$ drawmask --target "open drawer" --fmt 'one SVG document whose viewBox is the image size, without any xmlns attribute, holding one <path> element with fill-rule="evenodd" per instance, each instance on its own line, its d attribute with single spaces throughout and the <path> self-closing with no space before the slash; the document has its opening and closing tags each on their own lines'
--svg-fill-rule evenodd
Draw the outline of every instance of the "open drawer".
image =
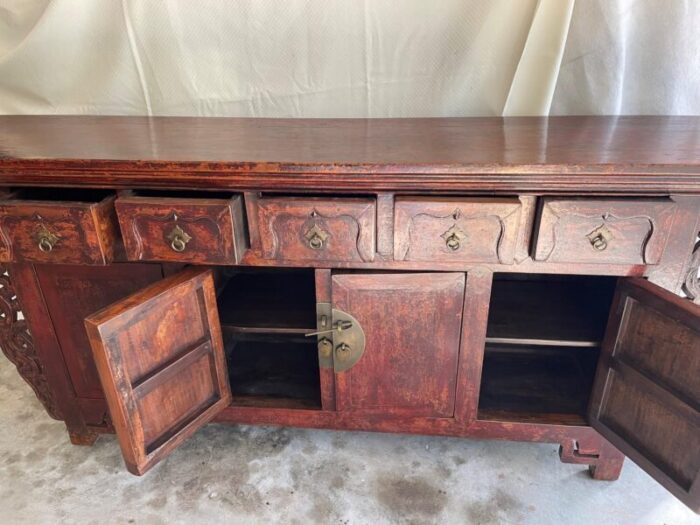
<svg viewBox="0 0 700 525">
<path fill-rule="evenodd" d="M 121 196 L 116 200 L 116 208 L 128 259 L 134 261 L 169 261 L 196 264 L 237 264 L 247 248 L 242 198 L 238 195 L 216 193 L 188 192 L 135 191 Z"/>
<path fill-rule="evenodd" d="M 114 206 L 115 196 L 113 192 L 100 190 L 79 190 L 48 188 L 34 188 L 22 190 L 3 196 L 0 202 L 0 262 L 26 262 L 95 265 L 109 264 L 114 258 L 115 252 L 120 245 L 119 231 Z"/>
</svg>

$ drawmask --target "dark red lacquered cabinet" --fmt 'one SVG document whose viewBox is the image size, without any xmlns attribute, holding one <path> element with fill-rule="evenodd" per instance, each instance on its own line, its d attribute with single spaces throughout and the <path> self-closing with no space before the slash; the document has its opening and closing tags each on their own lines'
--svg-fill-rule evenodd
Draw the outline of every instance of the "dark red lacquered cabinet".
<svg viewBox="0 0 700 525">
<path fill-rule="evenodd" d="M 53 417 L 65 421 L 72 443 L 91 445 L 100 433 L 116 432 L 129 471 L 142 475 L 208 421 L 427 434 L 559 443 L 561 461 L 588 465 L 594 479 L 616 480 L 626 455 L 697 512 L 700 508 L 700 255 L 700 117 L 595 117 L 352 120 L 0 116 L 0 307 L 0 346 Z"/>
</svg>

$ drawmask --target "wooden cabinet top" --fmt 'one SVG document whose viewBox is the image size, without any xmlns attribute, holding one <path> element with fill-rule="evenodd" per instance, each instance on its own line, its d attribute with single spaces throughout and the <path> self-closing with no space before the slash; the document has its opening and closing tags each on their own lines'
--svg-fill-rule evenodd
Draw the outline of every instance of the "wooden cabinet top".
<svg viewBox="0 0 700 525">
<path fill-rule="evenodd" d="M 0 185 L 68 185 L 73 186 L 202 188 L 373 191 L 388 190 L 453 191 L 584 192 L 641 194 L 700 193 L 700 117 L 672 116 L 593 116 L 559 117 L 380 119 L 283 119 L 79 116 L 0 116 Z"/>
</svg>

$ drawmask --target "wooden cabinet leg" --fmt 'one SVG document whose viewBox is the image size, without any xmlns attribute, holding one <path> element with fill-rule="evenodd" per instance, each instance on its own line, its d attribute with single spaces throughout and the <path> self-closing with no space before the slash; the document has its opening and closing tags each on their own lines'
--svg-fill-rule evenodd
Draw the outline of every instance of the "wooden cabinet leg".
<svg viewBox="0 0 700 525">
<path fill-rule="evenodd" d="M 0 327 L 0 345 L 11 361 L 15 363 L 23 378 L 29 382 L 51 416 L 64 420 L 72 443 L 82 445 L 92 445 L 98 436 L 95 428 L 89 428 L 73 387 L 41 288 L 35 267 L 28 264 L 12 264 L 0 277 L 0 306 L 10 319 Z M 21 309 L 24 319 L 20 320 L 18 313 Z M 12 327 L 12 332 L 8 335 L 8 326 Z M 0 274 L 6 269 L 0 265 Z"/>
<path fill-rule="evenodd" d="M 592 478 L 598 480 L 613 481 L 618 479 L 620 475 L 625 458 L 624 454 L 608 443 L 599 451 L 597 460 L 593 463 L 589 465 L 589 471 Z"/>
<path fill-rule="evenodd" d="M 618 479 L 624 462 L 625 456 L 606 440 L 601 437 L 600 438 L 581 441 L 574 439 L 569 439 L 561 443 L 559 451 L 560 460 L 564 463 L 581 464 L 589 465 L 589 471 L 592 478 L 598 480 L 613 481 Z"/>
<path fill-rule="evenodd" d="M 92 430 L 78 431 L 73 431 L 69 430 L 69 434 L 70 440 L 73 445 L 88 446 L 92 446 L 96 441 L 100 433 Z"/>
<path fill-rule="evenodd" d="M 0 328 L 0 349 L 4 354 L 16 367 L 20 375 L 29 385 L 52 418 L 62 421 L 65 417 L 54 392 L 50 387 L 46 372 L 45 364 L 42 360 L 35 342 L 36 334 L 31 331 L 26 318 L 28 314 L 20 305 L 20 294 L 16 288 L 23 288 L 16 285 L 15 272 L 10 266 L 0 263 L 0 312 L 4 313 Z M 14 265 L 18 272 L 26 274 L 31 272 L 30 266 Z M 21 295 L 24 296 L 25 289 L 21 289 Z M 32 297 L 27 297 L 28 301 L 32 301 Z"/>
</svg>

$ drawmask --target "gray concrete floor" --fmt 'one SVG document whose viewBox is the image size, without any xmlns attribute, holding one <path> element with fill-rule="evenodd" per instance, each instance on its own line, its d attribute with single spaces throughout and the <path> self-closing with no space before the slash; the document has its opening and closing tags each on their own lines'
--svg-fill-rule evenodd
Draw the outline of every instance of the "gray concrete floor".
<svg viewBox="0 0 700 525">
<path fill-rule="evenodd" d="M 268 523 L 313 524 L 536 524 L 700 524 L 700 519 L 628 460 L 617 483 L 590 480 L 584 467 L 559 463 L 556 445 L 479 441 L 462 439 L 237 426 L 209 425 L 143 478 L 135 477 L 125 471 L 115 437 L 101 437 L 93 447 L 71 446 L 62 423 L 50 419 L 9 362 L 0 359 L 0 524 L 246 524 Z"/>
</svg>

